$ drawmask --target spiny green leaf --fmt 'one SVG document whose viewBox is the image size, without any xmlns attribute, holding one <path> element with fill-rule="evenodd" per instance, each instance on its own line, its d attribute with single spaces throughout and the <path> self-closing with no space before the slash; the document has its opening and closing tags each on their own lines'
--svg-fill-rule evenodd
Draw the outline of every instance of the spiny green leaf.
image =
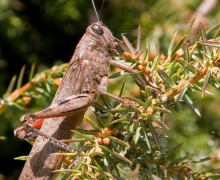
<svg viewBox="0 0 220 180">
<path fill-rule="evenodd" d="M 136 145 L 141 135 L 140 130 L 141 132 L 141 127 L 137 127 L 135 131 L 134 138 L 134 142 Z"/>
<path fill-rule="evenodd" d="M 199 86 L 201 85 L 194 84 L 193 87 L 190 88 L 199 93 L 203 92 L 202 91 L 202 87 Z M 215 95 L 206 89 L 205 92 L 206 94 L 211 95 Z M 210 78 L 211 78 L 211 77 L 210 76 Z M 209 83 L 210 83 L 210 82 L 209 81 Z"/>
<path fill-rule="evenodd" d="M 21 87 L 22 85 L 23 78 L 25 69 L 25 65 L 24 65 L 21 70 L 19 75 L 17 85 L 17 89 Z"/>
<path fill-rule="evenodd" d="M 145 95 L 145 91 L 141 90 L 140 89 L 140 93 L 141 99 L 143 96 L 143 98 L 147 97 Z"/>
<path fill-rule="evenodd" d="M 202 24 L 200 22 L 200 31 L 202 36 L 202 40 L 205 41 L 207 40 L 207 36 L 204 28 Z M 204 44 L 204 49 L 206 53 L 209 57 L 211 57 L 211 53 L 209 48 L 205 45 Z"/>
<path fill-rule="evenodd" d="M 212 41 L 207 40 L 205 41 L 197 42 L 207 46 L 220 48 L 220 42 Z"/>
<path fill-rule="evenodd" d="M 177 63 L 176 60 L 173 60 L 170 65 L 169 68 L 169 76 L 172 77 L 174 73 L 175 73 L 177 69 L 175 68 Z"/>
<path fill-rule="evenodd" d="M 174 152 L 180 147 L 184 144 L 182 143 L 180 144 L 179 144 L 169 150 L 169 154 Z M 167 153 L 167 155 L 168 155 L 168 154 Z"/>
<path fill-rule="evenodd" d="M 211 160 L 213 160 L 213 156 L 209 156 L 211 157 L 200 158 L 202 159 L 192 161 L 192 163 L 199 163 Z M 220 170 L 219 168 L 218 171 L 219 170 Z M 220 171 L 219 171 L 219 172 L 220 172 Z"/>
<path fill-rule="evenodd" d="M 192 55 L 192 59 L 196 62 L 200 64 L 203 64 L 203 60 L 199 57 L 194 54 Z M 201 53 L 202 53 L 202 52 L 201 51 Z M 203 57 L 202 56 L 202 58 L 203 58 Z"/>
<path fill-rule="evenodd" d="M 123 72 L 121 71 L 116 73 L 115 73 L 110 76 L 109 75 L 109 79 L 113 79 L 121 76 L 122 74 L 123 76 Z"/>
<path fill-rule="evenodd" d="M 105 111 L 107 109 L 97 103 L 94 103 L 92 106 L 96 109 L 100 111 Z"/>
<path fill-rule="evenodd" d="M 107 108 L 108 109 L 112 108 L 111 107 L 111 104 L 108 98 L 105 96 L 101 94 L 100 96 L 102 100 Z"/>
<path fill-rule="evenodd" d="M 15 102 L 10 102 L 10 105 L 12 105 L 17 108 L 21 110 L 24 110 L 25 108 L 19 104 Z"/>
<path fill-rule="evenodd" d="M 102 138 L 105 138 L 110 136 L 111 135 L 111 131 L 104 133 L 103 133 L 98 137 Z"/>
<path fill-rule="evenodd" d="M 109 154 L 114 156 L 130 164 L 131 163 L 130 160 L 129 160 L 123 156 L 112 150 L 104 146 L 100 145 L 98 146 L 103 149 L 105 151 L 109 153 Z"/>
<path fill-rule="evenodd" d="M 180 40 L 180 41 L 175 47 L 172 51 L 171 54 L 171 58 L 177 51 L 178 50 L 179 50 L 183 43 L 185 39 L 185 37 Z"/>
<path fill-rule="evenodd" d="M 101 173 L 103 179 L 105 180 L 109 180 L 108 176 L 107 178 L 106 172 L 103 171 L 101 167 L 95 159 L 92 159 L 92 161 L 96 168 L 97 167 L 98 168 L 100 173 Z"/>
<path fill-rule="evenodd" d="M 220 31 L 220 27 L 218 27 L 218 29 L 216 31 L 214 37 L 213 35 L 213 39 L 217 39 L 219 37 Z"/>
<path fill-rule="evenodd" d="M 188 88 L 187 86 L 183 88 L 182 89 L 180 93 L 179 93 L 175 99 L 175 102 L 179 102 L 185 94 L 187 92 Z"/>
<path fill-rule="evenodd" d="M 184 67 L 188 69 L 190 71 L 195 74 L 196 72 L 196 68 L 187 62 L 183 60 L 179 59 L 177 61 Z"/>
<path fill-rule="evenodd" d="M 162 78 L 165 83 L 167 83 L 170 88 L 174 89 L 176 86 L 176 85 L 169 77 L 164 71 L 160 70 L 158 70 L 158 73 L 161 78 Z"/>
<path fill-rule="evenodd" d="M 146 54 L 147 52 L 146 57 L 145 59 L 148 61 L 146 62 L 149 62 L 150 54 L 150 43 L 148 38 L 146 38 L 146 50 L 147 51 Z"/>
<path fill-rule="evenodd" d="M 6 97 L 13 91 L 14 87 L 17 77 L 18 76 L 14 75 L 10 82 L 6 92 L 3 97 L 5 98 Z"/>
<path fill-rule="evenodd" d="M 180 77 L 185 71 L 185 69 L 182 65 L 178 64 L 181 66 L 177 69 L 177 73 L 179 73 Z"/>
<path fill-rule="evenodd" d="M 113 141 L 114 141 L 119 144 L 126 147 L 130 147 L 130 145 L 124 141 L 112 136 L 109 136 L 109 138 Z"/>
<path fill-rule="evenodd" d="M 65 152 L 59 152 L 57 153 L 53 153 L 50 155 L 56 155 L 69 156 L 73 156 L 74 157 L 79 155 L 79 153 L 75 152 L 67 152 L 69 153 Z M 87 156 L 87 154 L 80 154 L 80 156 Z"/>
<path fill-rule="evenodd" d="M 220 22 L 219 24 L 217 24 L 207 31 L 206 30 L 206 34 L 209 34 L 213 31 L 217 30 L 217 32 L 220 26 Z"/>
<path fill-rule="evenodd" d="M 190 60 L 189 55 L 189 51 L 188 42 L 184 42 L 184 47 L 183 45 L 184 51 L 184 60 L 189 63 Z"/>
<path fill-rule="evenodd" d="M 185 94 L 182 98 L 184 101 L 190 108 L 194 113 L 200 117 L 201 117 L 201 114 L 199 110 L 195 105 L 193 101 L 191 100 L 187 94 Z"/>
<path fill-rule="evenodd" d="M 209 81 L 209 79 L 211 72 L 210 68 L 209 68 L 204 78 L 204 81 L 202 89 L 202 97 L 203 97 Z"/>
<path fill-rule="evenodd" d="M 103 113 L 107 115 L 105 116 L 105 115 L 96 113 L 96 112 L 93 113 L 96 115 L 98 124 L 100 124 L 101 127 L 104 127 L 104 121 L 106 117 L 107 116 L 110 114 L 108 113 Z M 102 115 L 105 117 L 103 118 Z"/>
<path fill-rule="evenodd" d="M 71 130 L 73 133 L 80 137 L 87 139 L 89 141 L 93 141 L 92 138 L 89 137 L 89 136 L 79 132 L 75 130 Z"/>
<path fill-rule="evenodd" d="M 200 26 L 200 30 L 202 38 L 202 40 L 206 41 L 207 40 L 207 36 L 203 25 L 200 23 L 199 26 Z"/>
<path fill-rule="evenodd" d="M 216 81 L 213 77 L 210 76 L 209 81 L 209 83 L 215 87 L 215 88 L 220 89 L 220 83 Z"/>
<path fill-rule="evenodd" d="M 109 127 L 112 122 L 113 122 L 114 118 L 112 114 L 110 114 L 105 122 L 105 127 Z"/>
<path fill-rule="evenodd" d="M 35 90 L 41 94 L 45 94 L 43 93 L 45 92 L 43 88 L 39 87 L 36 87 Z"/>
<path fill-rule="evenodd" d="M 62 173 L 66 172 L 70 172 L 74 173 L 75 177 L 76 175 L 80 175 L 83 173 L 79 170 L 71 169 L 60 169 L 53 171 L 56 172 L 64 172 Z"/>
<path fill-rule="evenodd" d="M 168 130 L 169 129 L 167 125 L 166 125 L 162 122 L 161 121 L 161 120 L 156 119 L 152 119 L 154 122 L 158 124 L 162 127 Z"/>
<path fill-rule="evenodd" d="M 145 97 L 148 97 L 152 95 L 151 89 L 147 86 L 146 88 L 145 86 Z"/>
<path fill-rule="evenodd" d="M 97 123 L 96 125 L 96 122 L 88 117 L 88 116 L 85 115 L 84 118 L 95 130 L 97 130 L 101 131 L 101 129 Z"/>
<path fill-rule="evenodd" d="M 144 137 L 147 145 L 150 151 L 151 151 L 151 146 L 147 135 L 147 131 L 145 126 L 143 122 L 143 120 L 140 124 L 144 133 Z"/>
<path fill-rule="evenodd" d="M 93 152 L 88 155 L 92 158 L 96 156 L 101 156 L 105 153 L 101 152 Z"/>
<path fill-rule="evenodd" d="M 119 94 L 118 97 L 122 97 L 122 95 L 124 92 L 126 84 L 126 82 L 125 80 L 122 86 Z M 113 107 L 115 107 L 119 105 L 120 103 L 117 101 L 115 101 L 115 104 L 114 102 Z"/>
<path fill-rule="evenodd" d="M 179 71 L 177 72 L 176 73 L 172 75 L 171 79 L 173 82 L 177 82 L 180 78 L 181 80 L 181 77 Z"/>
<path fill-rule="evenodd" d="M 149 96 L 147 100 L 146 100 L 144 105 L 143 106 L 145 110 L 149 107 L 152 101 L 152 97 L 153 98 L 151 95 L 150 98 Z"/>
<path fill-rule="evenodd" d="M 172 51 L 175 41 L 177 34 L 177 32 L 175 32 L 169 45 L 168 50 L 168 56 L 171 57 Z"/>
<path fill-rule="evenodd" d="M 111 124 L 120 123 L 124 121 L 128 122 L 126 117 L 122 117 L 122 118 L 117 119 L 112 122 Z"/>
<path fill-rule="evenodd" d="M 134 54 L 135 51 L 134 48 L 128 39 L 122 34 L 122 38 L 125 44 L 129 50 L 130 53 L 133 54 Z"/>
<path fill-rule="evenodd" d="M 127 135 L 125 138 L 126 143 L 132 136 L 134 132 L 137 127 L 137 124 L 131 124 L 129 127 Z"/>
<path fill-rule="evenodd" d="M 17 160 L 21 160 L 26 161 L 28 158 L 28 156 L 20 156 L 13 159 Z"/>
<path fill-rule="evenodd" d="M 147 123 L 149 127 L 154 140 L 156 145 L 157 145 L 158 149 L 162 149 L 160 147 L 159 140 L 157 136 L 156 132 L 150 120 L 148 120 Z"/>
<path fill-rule="evenodd" d="M 34 76 L 35 68 L 36 67 L 34 62 L 31 67 L 31 69 L 29 77 L 29 81 L 31 81 L 32 80 Z"/>
<path fill-rule="evenodd" d="M 158 41 L 155 40 L 156 53 L 158 54 L 159 57 L 160 51 L 160 47 Z"/>
<path fill-rule="evenodd" d="M 48 93 L 49 92 L 51 91 L 51 87 L 49 83 L 46 82 L 45 85 L 45 87 Z"/>
<path fill-rule="evenodd" d="M 190 60 L 189 55 L 189 51 L 188 44 L 189 43 L 185 42 L 183 47 L 184 51 L 184 59 L 188 64 Z M 186 70 L 185 72 L 187 76 L 189 73 L 187 69 Z"/>
<path fill-rule="evenodd" d="M 123 41 L 118 40 L 120 39 L 115 38 L 120 47 L 126 52 L 129 52 L 129 50 L 127 46 L 123 43 Z"/>
<path fill-rule="evenodd" d="M 159 55 L 158 55 L 154 58 L 153 62 L 153 66 L 152 64 L 151 71 L 153 72 L 157 69 L 159 62 L 160 58 L 159 60 Z"/>
<path fill-rule="evenodd" d="M 155 106 L 151 106 L 151 108 L 155 111 L 157 111 L 165 113 L 171 113 L 170 110 L 163 108 Z"/>
</svg>

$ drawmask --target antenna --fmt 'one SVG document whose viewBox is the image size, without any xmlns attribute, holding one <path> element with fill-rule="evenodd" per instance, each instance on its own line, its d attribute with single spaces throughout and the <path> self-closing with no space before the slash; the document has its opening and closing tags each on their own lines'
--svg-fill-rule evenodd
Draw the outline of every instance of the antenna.
<svg viewBox="0 0 220 180">
<path fill-rule="evenodd" d="M 100 21 L 99 18 L 97 10 L 95 5 L 94 0 L 91 0 L 92 2 L 93 7 L 96 15 L 97 16 L 97 20 Z"/>
<path fill-rule="evenodd" d="M 101 16 L 102 14 L 104 5 L 105 1 L 106 0 L 102 0 L 101 9 Z"/>
</svg>

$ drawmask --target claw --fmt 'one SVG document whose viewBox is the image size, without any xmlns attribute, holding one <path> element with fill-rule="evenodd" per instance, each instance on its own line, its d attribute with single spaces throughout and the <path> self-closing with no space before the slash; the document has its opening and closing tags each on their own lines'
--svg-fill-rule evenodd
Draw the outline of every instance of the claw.
<svg viewBox="0 0 220 180">
<path fill-rule="evenodd" d="M 27 128 L 24 126 L 22 126 L 14 130 L 14 135 L 20 138 L 20 139 L 24 139 L 26 136 L 28 132 Z"/>
<path fill-rule="evenodd" d="M 37 119 L 35 115 L 31 114 L 27 114 L 23 115 L 20 119 L 20 121 L 25 123 L 28 122 L 26 123 L 30 124 L 28 123 L 33 124 L 36 120 Z"/>
<path fill-rule="evenodd" d="M 39 136 L 35 133 L 30 131 L 30 129 L 28 125 L 26 124 L 24 124 L 24 125 L 14 130 L 14 135 L 21 139 L 25 140 L 29 142 L 30 142 L 30 143 L 35 141 L 37 136 Z"/>
</svg>

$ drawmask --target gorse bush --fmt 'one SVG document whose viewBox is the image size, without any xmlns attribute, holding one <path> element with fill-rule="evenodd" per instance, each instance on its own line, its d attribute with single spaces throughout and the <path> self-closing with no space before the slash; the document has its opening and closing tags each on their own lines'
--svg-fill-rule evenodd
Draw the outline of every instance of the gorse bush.
<svg viewBox="0 0 220 180">
<path fill-rule="evenodd" d="M 82 154 L 74 153 L 59 153 L 65 156 L 62 168 L 58 170 L 65 179 L 132 179 L 136 178 L 143 179 L 153 179 L 157 177 L 164 179 L 174 178 L 175 179 L 206 179 L 211 178 L 216 179 L 220 177 L 219 161 L 217 154 L 208 154 L 204 159 L 197 156 L 195 160 L 193 155 L 198 153 L 181 155 L 182 145 L 173 143 L 175 137 L 171 134 L 177 131 L 172 129 L 171 122 L 177 119 L 175 116 L 181 116 L 181 111 L 190 114 L 191 118 L 201 117 L 200 106 L 197 106 L 200 99 L 206 95 L 211 96 L 212 87 L 220 89 L 219 76 L 220 50 L 219 35 L 219 25 L 207 31 L 200 23 L 200 32 L 196 40 L 192 44 L 190 41 L 189 33 L 194 21 L 192 21 L 184 36 L 183 36 L 176 42 L 177 33 L 174 34 L 169 46 L 165 52 L 160 53 L 160 44 L 156 44 L 156 50 L 154 53 L 151 49 L 152 45 L 147 38 L 146 43 L 141 44 L 141 31 L 139 27 L 136 42 L 136 47 L 123 35 L 119 44 L 123 51 L 119 56 L 113 57 L 116 61 L 120 61 L 129 65 L 136 73 L 130 73 L 115 69 L 111 71 L 109 88 L 112 93 L 121 97 L 126 101 L 133 101 L 138 105 L 137 108 L 127 107 L 116 101 L 102 95 L 93 106 L 93 111 L 84 117 L 85 122 L 84 127 L 73 130 L 73 138 L 71 146 L 76 147 L 82 151 Z M 60 82 L 63 75 L 67 68 L 66 64 L 59 66 L 55 66 L 50 69 L 37 74 L 33 78 L 34 66 L 30 77 L 30 81 L 26 85 L 22 86 L 22 79 L 24 75 L 24 68 L 21 72 L 17 82 L 17 86 L 15 91 L 13 91 L 16 81 L 15 76 L 12 80 L 7 91 L 2 99 L 1 111 L 5 111 L 10 106 L 14 106 L 20 109 L 27 109 L 35 107 L 35 111 L 39 103 L 37 99 L 42 99 L 46 96 L 52 97 Z M 199 135 L 197 130 L 195 130 L 195 136 Z M 206 167 L 202 166 L 204 160 L 206 163 Z M 189 143 L 192 143 L 189 138 Z M 190 109 L 192 113 L 188 111 Z"/>
</svg>

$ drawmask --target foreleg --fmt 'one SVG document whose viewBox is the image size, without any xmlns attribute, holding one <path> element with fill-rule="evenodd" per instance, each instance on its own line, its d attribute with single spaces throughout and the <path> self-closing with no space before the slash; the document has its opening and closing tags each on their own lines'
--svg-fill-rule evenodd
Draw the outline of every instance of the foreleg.
<svg viewBox="0 0 220 180">
<path fill-rule="evenodd" d="M 143 87 L 147 87 L 153 91 L 157 92 L 159 93 L 158 89 L 155 87 L 153 87 L 149 85 L 148 84 L 143 78 L 139 75 L 137 70 L 135 70 L 129 66 L 123 63 L 116 61 L 112 59 L 109 59 L 108 62 L 110 64 L 121 69 L 127 71 L 125 72 L 129 72 L 135 74 L 137 78 L 143 86 Z"/>
<path fill-rule="evenodd" d="M 124 98 L 121 98 L 110 93 L 108 93 L 106 87 L 107 87 L 108 77 L 106 76 L 107 77 L 103 77 L 100 82 L 100 86 L 99 84 L 98 89 L 99 93 L 107 96 L 121 103 L 125 106 L 132 107 L 136 109 L 140 106 L 140 105 L 132 101 L 123 99 Z"/>
</svg>

